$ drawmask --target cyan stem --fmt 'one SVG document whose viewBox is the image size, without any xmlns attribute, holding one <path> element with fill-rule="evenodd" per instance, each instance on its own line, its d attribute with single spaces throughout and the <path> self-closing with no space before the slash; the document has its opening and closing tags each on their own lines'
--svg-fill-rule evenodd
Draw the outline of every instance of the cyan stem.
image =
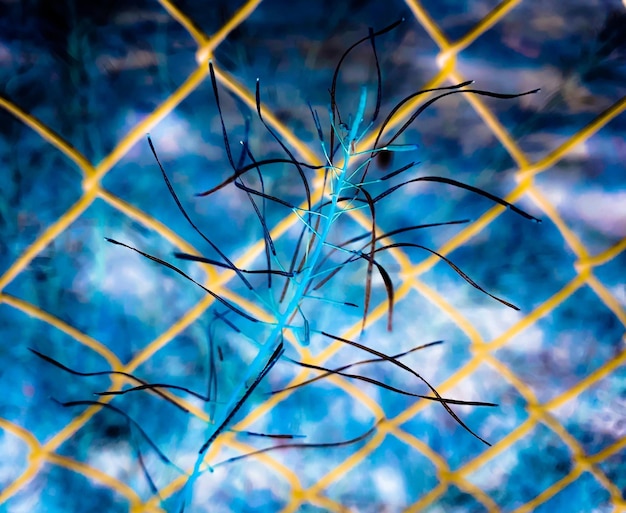
<svg viewBox="0 0 626 513">
<path fill-rule="evenodd" d="M 199 453 L 193 470 L 186 483 L 185 501 L 183 507 L 191 502 L 193 488 L 196 480 L 201 474 L 200 470 L 204 457 L 220 430 L 225 428 L 224 424 L 230 421 L 234 410 L 245 396 L 251 384 L 249 382 L 262 373 L 269 363 L 269 359 L 275 352 L 281 339 L 282 330 L 298 309 L 310 280 L 320 258 L 338 210 L 338 199 L 343 189 L 351 158 L 355 150 L 352 146 L 358 139 L 358 130 L 364 116 L 368 91 L 363 87 L 356 116 L 348 136 L 347 141 L 343 141 L 343 147 L 344 159 L 340 174 L 337 179 L 338 187 L 332 194 L 332 199 L 323 230 L 319 236 L 314 250 L 307 261 L 307 265 L 287 307 L 277 318 L 277 322 L 269 337 L 247 369 L 244 377 L 240 381 L 226 406 L 217 417 L 215 423 L 209 425 L 206 435 L 207 441 Z"/>
</svg>

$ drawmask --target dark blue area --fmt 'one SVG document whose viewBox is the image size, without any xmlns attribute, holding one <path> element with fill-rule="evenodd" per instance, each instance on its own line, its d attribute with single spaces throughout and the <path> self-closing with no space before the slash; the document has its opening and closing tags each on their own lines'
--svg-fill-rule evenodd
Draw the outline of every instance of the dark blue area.
<svg viewBox="0 0 626 513">
<path fill-rule="evenodd" d="M 86 372 L 92 372 L 111 369 L 105 360 L 92 350 L 77 342 L 72 338 L 47 324 L 33 319 L 3 304 L 0 314 L 6 319 L 10 317 L 12 330 L 18 329 L 21 335 L 18 340 L 12 337 L 13 332 L 9 332 L 9 336 L 2 339 L 8 342 L 0 346 L 0 354 L 2 361 L 12 363 L 5 366 L 0 375 L 1 382 L 7 387 L 15 388 L 16 393 L 8 395 L 4 398 L 0 406 L 2 417 L 18 424 L 31 431 L 38 440 L 44 442 L 61 429 L 75 417 L 75 413 L 66 409 L 54 402 L 91 399 L 85 392 L 86 385 L 103 391 L 111 384 L 107 377 L 84 378 L 73 376 L 36 356 L 27 349 L 32 348 L 70 368 Z"/>
<path fill-rule="evenodd" d="M 480 20 L 479 12 L 486 12 L 492 9 L 496 6 L 496 2 L 489 0 L 471 1 L 443 0 L 428 5 L 428 14 L 442 29 L 447 38 L 453 42 L 461 38 L 475 26 Z M 494 49 L 490 49 L 490 54 Z"/>
<path fill-rule="evenodd" d="M 165 14 L 159 5 L 136 0 L 131 6 L 125 2 L 109 2 L 106 7 L 91 9 L 82 4 L 34 2 L 27 17 L 18 4 L 6 13 L 10 17 L 30 19 L 38 25 L 35 37 L 30 37 L 23 42 L 21 50 L 24 55 L 36 56 L 36 67 L 31 63 L 21 67 L 5 67 L 9 80 L 4 80 L 6 96 L 61 135 L 92 162 L 97 162 L 109 153 L 117 143 L 125 117 L 130 111 L 150 112 L 179 85 L 167 71 L 171 65 L 179 71 L 190 73 L 195 65 L 193 45 L 184 29 Z M 162 55 L 168 55 L 167 64 Z M 115 105 L 113 112 L 108 106 Z"/>
<path fill-rule="evenodd" d="M 85 214 L 52 242 L 30 269 L 23 272 L 9 285 L 6 291 L 32 303 L 103 343 L 123 359 L 127 359 L 181 316 L 204 293 L 195 286 L 173 272 L 122 247 L 110 244 L 103 238 L 111 237 L 130 244 L 136 244 L 141 250 L 154 253 L 163 259 L 171 260 L 172 248 L 162 240 L 149 245 L 142 242 L 144 229 L 101 202 L 95 202 Z M 198 270 L 190 271 L 191 266 L 183 262 L 180 266 L 199 278 Z M 111 301 L 111 294 L 123 296 L 122 301 Z"/>
<path fill-rule="evenodd" d="M 116 494 L 113 490 L 102 483 L 94 482 L 78 473 L 56 465 L 44 465 L 43 470 L 28 486 L 9 499 L 7 504 L 9 510 L 27 507 L 34 508 L 29 510 L 34 512 L 53 511 L 93 511 L 95 506 L 99 510 L 114 513 L 121 513 L 129 511 L 129 503 L 125 498 Z"/>
<path fill-rule="evenodd" d="M 0 164 L 7 172 L 0 184 L 0 272 L 6 271 L 15 260 L 54 222 L 74 203 L 79 199 L 81 193 L 80 180 L 80 171 L 57 150 L 51 147 L 40 136 L 21 124 L 4 111 L 0 111 Z"/>
<path fill-rule="evenodd" d="M 621 450 L 609 457 L 597 466 L 605 473 L 606 477 L 620 490 L 622 500 L 626 499 L 626 478 L 623 473 L 623 466 L 626 456 L 626 451 Z M 605 495 L 605 493 L 601 493 L 601 495 Z"/>
<path fill-rule="evenodd" d="M 513 339 L 511 343 L 496 351 L 495 356 L 504 363 L 535 392 L 539 401 L 543 402 L 555 397 L 569 389 L 613 358 L 622 342 L 623 326 L 611 311 L 598 301 L 594 292 L 588 287 L 582 287 L 567 302 L 561 305 L 548 317 L 544 317 L 537 322 L 537 326 L 545 333 L 554 335 L 544 335 L 541 341 L 541 346 L 532 350 L 524 349 L 523 334 Z M 588 305 L 585 309 L 578 305 Z"/>
<path fill-rule="evenodd" d="M 626 396 L 626 385 L 624 379 L 624 370 L 620 368 L 609 376 L 592 385 L 573 400 L 569 401 L 556 411 L 555 415 L 564 426 L 580 444 L 587 455 L 594 455 L 620 441 L 623 435 L 623 416 L 619 404 Z M 607 397 L 620 398 L 613 401 L 607 401 Z M 608 464 L 609 469 L 612 464 Z"/>
<path fill-rule="evenodd" d="M 395 319 L 393 332 L 386 334 L 386 318 L 379 320 L 360 341 L 364 345 L 384 352 L 390 356 L 430 342 L 441 340 L 444 344 L 420 350 L 402 358 L 403 363 L 413 369 L 434 385 L 443 382 L 469 361 L 471 355 L 467 337 L 452 320 L 426 299 L 413 291 L 395 305 L 394 312 Z M 381 377 L 383 381 L 390 381 L 400 388 L 404 388 L 417 393 L 428 393 L 428 388 L 413 375 L 389 362 L 378 363 L 374 374 Z M 414 322 L 418 315 L 429 322 Z M 363 359 L 373 356 L 362 352 L 359 356 Z"/>
<path fill-rule="evenodd" d="M 444 494 L 435 501 L 431 507 L 425 511 L 433 511 L 441 510 L 438 508 L 443 508 L 443 511 L 457 511 L 465 513 L 481 513 L 489 511 L 485 506 L 476 500 L 471 494 L 464 492 L 455 486 L 449 486 Z"/>
<path fill-rule="evenodd" d="M 623 278 L 623 271 L 626 267 L 626 253 L 622 252 L 608 262 L 601 266 L 594 268 L 593 273 L 611 292 L 621 304 L 626 304 L 626 285 Z"/>
<path fill-rule="evenodd" d="M 566 511 L 574 513 L 586 513 L 590 505 L 601 511 L 610 510 L 610 494 L 590 473 L 584 472 L 578 479 L 554 496 L 537 506 L 535 510 L 538 513 L 551 513 L 557 511 Z"/>
<path fill-rule="evenodd" d="M 126 464 L 124 455 L 130 453 L 135 461 L 141 456 L 145 464 L 147 476 L 142 469 L 132 470 L 132 479 L 126 482 L 144 501 L 150 499 L 153 494 L 150 489 L 149 480 L 153 481 L 158 488 L 164 487 L 170 480 L 180 476 L 180 448 L 182 441 L 181 433 L 186 431 L 189 416 L 163 399 L 145 391 L 138 391 L 115 397 L 109 404 L 120 411 L 104 408 L 87 422 L 75 435 L 70 438 L 58 449 L 58 453 L 76 460 L 85 462 L 107 474 L 122 472 Z M 75 416 L 87 407 L 77 406 L 69 408 Z M 83 399 L 99 399 L 83 392 Z M 91 389 L 95 391 L 103 391 L 95 388 Z"/>
<path fill-rule="evenodd" d="M 339 501 L 346 506 L 362 511 L 380 511 L 388 508 L 392 511 L 400 511 L 420 498 L 437 485 L 438 480 L 435 467 L 429 459 L 392 435 L 387 435 L 379 447 L 355 467 L 327 488 L 326 494 L 331 498 Z"/>
<path fill-rule="evenodd" d="M 446 398 L 496 403 L 498 406 L 475 406 L 468 412 L 467 408 L 451 405 L 452 409 L 469 428 L 494 446 L 515 428 L 523 423 L 528 416 L 525 410 L 526 403 L 517 390 L 505 380 L 494 374 L 498 372 L 481 365 L 478 376 L 472 377 L 467 385 L 468 391 L 465 391 L 465 380 L 452 392 L 441 393 Z M 454 420 L 440 404 L 433 402 L 403 425 L 403 429 L 427 445 L 442 457 L 453 471 L 468 463 L 483 452 L 486 446 Z"/>
<path fill-rule="evenodd" d="M 510 511 L 533 499 L 543 491 L 564 477 L 572 470 L 571 453 L 557 435 L 543 425 L 539 425 L 533 430 L 531 435 L 512 445 L 507 451 L 515 454 L 516 462 L 503 476 L 503 480 L 482 481 L 481 486 L 503 510 Z M 497 464 L 496 459 L 486 464 L 487 469 Z"/>
<path fill-rule="evenodd" d="M 298 513 L 325 513 L 326 509 L 307 503 L 303 503 L 298 509 Z"/>
<path fill-rule="evenodd" d="M 548 220 L 539 224 L 520 217 L 512 212 L 506 211 L 482 233 L 450 254 L 449 258 L 477 283 L 486 290 L 513 303 L 526 313 L 531 311 L 549 298 L 555 291 L 564 286 L 575 277 L 574 257 L 555 226 Z M 498 303 L 478 291 L 474 290 L 450 269 L 445 262 L 440 262 L 435 269 L 428 274 L 426 281 L 430 282 L 440 273 L 458 280 L 459 287 L 466 287 L 473 302 L 484 305 L 490 303 L 499 308 Z"/>
</svg>

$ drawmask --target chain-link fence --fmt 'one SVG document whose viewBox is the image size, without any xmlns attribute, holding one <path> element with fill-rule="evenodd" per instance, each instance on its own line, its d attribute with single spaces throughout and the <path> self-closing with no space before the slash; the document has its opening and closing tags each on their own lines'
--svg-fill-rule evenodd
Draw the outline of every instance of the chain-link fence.
<svg viewBox="0 0 626 513">
<path fill-rule="evenodd" d="M 396 7 L 407 18 L 401 32 L 379 47 L 384 87 L 397 95 L 476 78 L 483 89 L 512 92 L 544 86 L 542 97 L 503 102 L 467 95 L 435 110 L 416 136 L 435 170 L 503 195 L 544 220 L 540 226 L 517 220 L 502 207 L 466 201 L 467 195 L 425 192 L 420 210 L 395 209 L 389 216 L 447 221 L 457 207 L 474 220 L 458 229 L 433 232 L 425 242 L 463 267 L 478 282 L 520 304 L 523 313 L 510 313 L 474 295 L 447 272 L 439 259 L 396 250 L 390 262 L 397 285 L 394 333 L 385 333 L 385 295 L 374 295 L 365 343 L 395 353 L 438 338 L 447 343 L 415 353 L 406 363 L 430 379 L 442 395 L 501 403 L 498 409 L 458 407 L 459 416 L 494 445 L 487 448 L 449 420 L 440 405 L 397 397 L 333 374 L 316 389 L 306 387 L 255 399 L 206 454 L 210 464 L 257 450 L 260 442 L 240 431 L 279 428 L 302 433 L 319 444 L 350 439 L 380 421 L 371 437 L 344 447 L 275 450 L 222 466 L 204 474 L 194 489 L 194 507 L 208 511 L 626 511 L 624 465 L 626 452 L 624 348 L 626 240 L 624 110 L 623 62 L 624 43 L 619 38 L 620 4 L 509 2 L 407 2 Z M 144 136 L 149 132 L 181 198 L 189 198 L 227 175 L 207 65 L 212 57 L 232 138 L 244 138 L 241 119 L 255 110 L 254 78 L 261 76 L 265 118 L 303 161 L 320 161 L 305 101 L 325 105 L 329 73 L 344 49 L 387 15 L 376 1 L 367 7 L 251 1 L 241 5 L 162 1 L 102 12 L 94 8 L 87 23 L 76 6 L 61 15 L 43 1 L 21 9 L 5 2 L 4 74 L 2 239 L 0 297 L 2 382 L 0 503 L 5 511 L 173 511 L 185 478 L 136 438 L 118 415 L 98 405 L 63 408 L 52 402 L 91 399 L 94 390 L 120 390 L 124 378 L 70 376 L 29 353 L 29 346 L 80 372 L 115 370 L 198 389 L 205 386 L 193 356 L 207 337 L 228 340 L 219 348 L 226 390 L 242 365 L 227 324 L 216 329 L 213 298 L 192 290 L 169 273 L 103 241 L 105 236 L 127 241 L 162 257 L 174 251 L 200 253 L 190 241 L 195 240 L 164 188 Z M 154 396 L 138 395 L 113 401 L 140 423 L 171 460 L 189 472 L 208 414 L 197 402 L 183 399 L 191 414 L 169 413 Z M 237 213 L 240 199 L 227 194 L 189 207 L 242 268 L 260 259 L 264 242 Z M 207 271 L 191 265 L 183 269 L 245 310 L 259 312 L 233 284 L 234 273 Z M 358 357 L 337 342 L 297 349 L 305 362 L 332 368 Z M 357 83 L 371 84 L 370 64 L 346 71 L 342 101 L 349 101 Z M 290 238 L 299 218 L 276 216 L 270 226 L 276 243 Z M 337 334 L 350 339 L 359 336 L 360 316 L 331 319 Z M 318 375 L 309 369 L 281 373 L 283 387 Z M 391 123 L 400 127 L 412 110 L 398 110 Z M 57 16 L 67 24 L 30 25 Z M 399 379 L 381 368 L 379 378 Z M 328 319 L 328 311 L 321 307 L 314 315 Z M 355 227 L 365 221 L 355 210 Z"/>
</svg>

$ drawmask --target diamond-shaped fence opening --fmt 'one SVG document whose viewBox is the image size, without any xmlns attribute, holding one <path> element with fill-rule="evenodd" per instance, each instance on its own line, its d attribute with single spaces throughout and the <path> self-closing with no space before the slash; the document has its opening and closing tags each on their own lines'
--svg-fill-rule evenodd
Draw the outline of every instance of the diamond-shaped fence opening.
<svg viewBox="0 0 626 513">
<path fill-rule="evenodd" d="M 626 7 L 618 2 L 461 1 L 349 2 L 177 2 L 149 0 L 92 4 L 42 1 L 4 3 L 0 20 L 0 163 L 0 355 L 3 396 L 0 400 L 0 503 L 3 511 L 179 511 L 181 495 L 187 494 L 193 511 L 507 511 L 626 511 L 622 472 L 626 432 L 624 327 L 626 323 L 626 169 L 624 64 Z M 197 396 L 162 390 L 176 405 L 148 392 L 95 398 L 91 393 L 121 389 L 127 373 L 206 394 L 211 369 L 220 368 L 218 399 L 227 400 L 259 348 L 248 325 L 239 334 L 214 300 L 164 268 L 104 240 L 107 236 L 168 260 L 173 252 L 202 254 L 205 246 L 172 201 L 144 136 L 149 132 L 165 170 L 189 214 L 241 269 L 263 264 L 264 238 L 242 191 L 225 189 L 209 198 L 193 198 L 230 175 L 207 64 L 212 61 L 235 159 L 245 139 L 254 154 L 273 159 L 285 154 L 255 116 L 255 80 L 259 76 L 264 119 L 299 160 L 320 163 L 322 155 L 307 100 L 324 115 L 335 62 L 351 43 L 401 16 L 406 18 L 400 28 L 376 42 L 382 77 L 384 113 L 411 92 L 475 79 L 480 89 L 511 93 L 542 87 L 542 95 L 502 103 L 482 96 L 457 95 L 432 106 L 398 143 L 417 143 L 424 173 L 460 180 L 506 198 L 544 221 L 535 225 L 466 191 L 439 184 L 411 184 L 381 208 L 376 222 L 382 233 L 400 225 L 470 219 L 469 223 L 424 229 L 414 241 L 450 258 L 482 286 L 521 307 L 518 313 L 480 294 L 435 255 L 404 246 L 380 257 L 396 287 L 394 330 L 387 333 L 387 300 L 382 280 L 373 281 L 367 329 L 360 343 L 390 355 L 430 342 L 445 341 L 400 358 L 447 397 L 500 403 L 499 408 L 456 406 L 458 416 L 493 446 L 485 446 L 461 428 L 438 404 L 334 373 L 308 386 L 273 392 L 318 377 L 321 371 L 280 360 L 206 452 L 207 469 L 190 486 L 188 478 L 220 401 L 207 407 Z M 354 265 L 322 300 L 312 300 L 303 312 L 317 331 L 329 325 L 338 338 L 358 339 L 362 310 L 336 310 L 328 300 L 362 303 L 366 265 Z M 269 312 L 230 272 L 180 260 L 180 269 L 253 317 L 266 318 Z M 335 368 L 364 359 L 362 352 L 336 339 L 313 337 L 308 348 L 296 343 L 297 333 L 285 333 L 288 357 L 318 367 Z M 360 87 L 377 83 L 370 47 L 349 58 L 338 82 L 337 101 L 346 117 L 358 109 Z M 297 241 L 303 217 L 270 202 L 264 215 L 280 256 Z M 349 369 L 415 394 L 429 394 L 424 383 L 378 360 Z M 302 181 L 278 170 L 265 185 L 281 198 L 303 199 Z M 340 222 L 347 238 L 367 228 L 367 217 L 357 209 Z M 40 359 L 29 348 L 82 373 L 118 372 L 80 377 Z M 249 432 L 296 434 L 289 442 L 258 438 Z M 399 128 L 411 112 L 402 108 L 390 122 Z M 391 157 L 394 167 L 408 162 L 400 151 Z M 317 179 L 312 195 L 319 198 L 323 181 Z"/>
</svg>

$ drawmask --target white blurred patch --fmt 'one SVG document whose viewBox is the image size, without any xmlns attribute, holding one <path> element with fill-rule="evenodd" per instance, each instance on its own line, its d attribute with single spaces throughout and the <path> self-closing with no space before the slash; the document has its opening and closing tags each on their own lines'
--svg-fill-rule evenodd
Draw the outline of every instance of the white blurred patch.
<svg viewBox="0 0 626 513">
<path fill-rule="evenodd" d="M 150 129 L 150 135 L 159 158 L 168 171 L 175 171 L 175 167 L 171 169 L 167 161 L 183 157 L 187 155 L 198 155 L 210 161 L 220 161 L 225 157 L 221 139 L 215 138 L 217 144 L 212 144 L 206 140 L 202 131 L 198 130 L 196 125 L 191 125 L 195 120 L 190 121 L 174 112 L 169 113 L 158 125 Z M 139 111 L 131 110 L 126 113 L 117 137 L 123 137 L 147 117 L 145 113 Z M 154 161 L 146 139 L 142 139 L 128 152 L 127 159 L 136 160 L 142 155 L 150 159 L 149 163 Z"/>
<path fill-rule="evenodd" d="M 498 455 L 496 464 L 494 459 L 489 464 L 481 466 L 479 469 L 467 477 L 468 481 L 484 490 L 493 490 L 507 484 L 510 476 L 512 472 L 518 464 L 519 460 L 518 454 L 515 450 L 515 445 Z"/>
<path fill-rule="evenodd" d="M 570 210 L 575 213 L 577 217 L 593 227 L 598 231 L 607 235 L 620 238 L 626 236 L 626 224 L 623 219 L 626 219 L 626 191 L 610 193 L 610 194 L 599 191 L 589 191 L 579 195 L 576 200 L 570 203 Z"/>
<path fill-rule="evenodd" d="M 534 354 L 539 353 L 545 349 L 544 346 L 545 335 L 543 330 L 536 325 L 533 324 L 527 328 L 506 345 L 504 347 L 528 354 Z"/>
<path fill-rule="evenodd" d="M 133 451 L 129 445 L 125 443 L 117 443 L 112 445 L 104 446 L 101 445 L 93 447 L 89 454 L 88 460 L 88 464 L 95 468 L 100 469 L 108 475 L 120 481 L 127 483 L 130 475 L 134 475 L 137 463 L 133 457 Z"/>
<path fill-rule="evenodd" d="M 523 314 L 500 304 L 494 301 L 494 304 L 489 306 L 474 306 L 462 309 L 462 315 L 479 331 L 485 342 L 488 342 L 500 336 L 512 326 L 521 320 L 524 316 Z"/>
<path fill-rule="evenodd" d="M 0 466 L 0 487 L 7 485 L 13 481 L 22 471 L 26 469 L 26 465 L 27 451 L 26 446 L 23 442 L 19 442 L 19 438 L 13 436 L 0 434 L 0 454 L 2 454 L 2 461 L 4 464 Z M 21 469 L 16 462 L 24 462 L 23 467 Z"/>
<path fill-rule="evenodd" d="M 159 275 L 154 268 L 141 261 L 141 257 L 131 254 L 126 250 L 106 253 L 106 267 L 110 270 L 102 281 L 101 290 L 110 298 L 115 297 L 122 298 L 131 296 L 148 301 L 152 299 L 157 295 L 165 295 L 173 292 L 175 287 L 174 280 Z"/>
<path fill-rule="evenodd" d="M 372 473 L 372 478 L 376 486 L 378 498 L 381 502 L 391 504 L 406 504 L 408 500 L 406 493 L 407 486 L 404 479 L 404 474 L 391 467 L 386 466 L 374 469 Z"/>
<path fill-rule="evenodd" d="M 612 294 L 618 301 L 623 307 L 626 307 L 626 285 L 623 284 L 613 287 L 610 288 L 610 291 Z"/>
<path fill-rule="evenodd" d="M 611 438 L 622 439 L 626 438 L 626 399 L 618 398 L 611 394 L 601 394 L 606 396 L 605 400 L 599 410 L 594 410 L 594 414 L 590 416 L 589 422 L 591 426 L 591 430 L 595 436 L 600 435 L 610 436 Z"/>
<path fill-rule="evenodd" d="M 626 237 L 626 195 L 626 191 L 607 192 L 597 189 L 589 188 L 583 191 L 577 191 L 569 184 L 550 181 L 541 186 L 542 191 L 556 208 L 564 217 L 574 220 L 581 221 L 603 235 L 613 238 L 621 238 Z"/>
</svg>

